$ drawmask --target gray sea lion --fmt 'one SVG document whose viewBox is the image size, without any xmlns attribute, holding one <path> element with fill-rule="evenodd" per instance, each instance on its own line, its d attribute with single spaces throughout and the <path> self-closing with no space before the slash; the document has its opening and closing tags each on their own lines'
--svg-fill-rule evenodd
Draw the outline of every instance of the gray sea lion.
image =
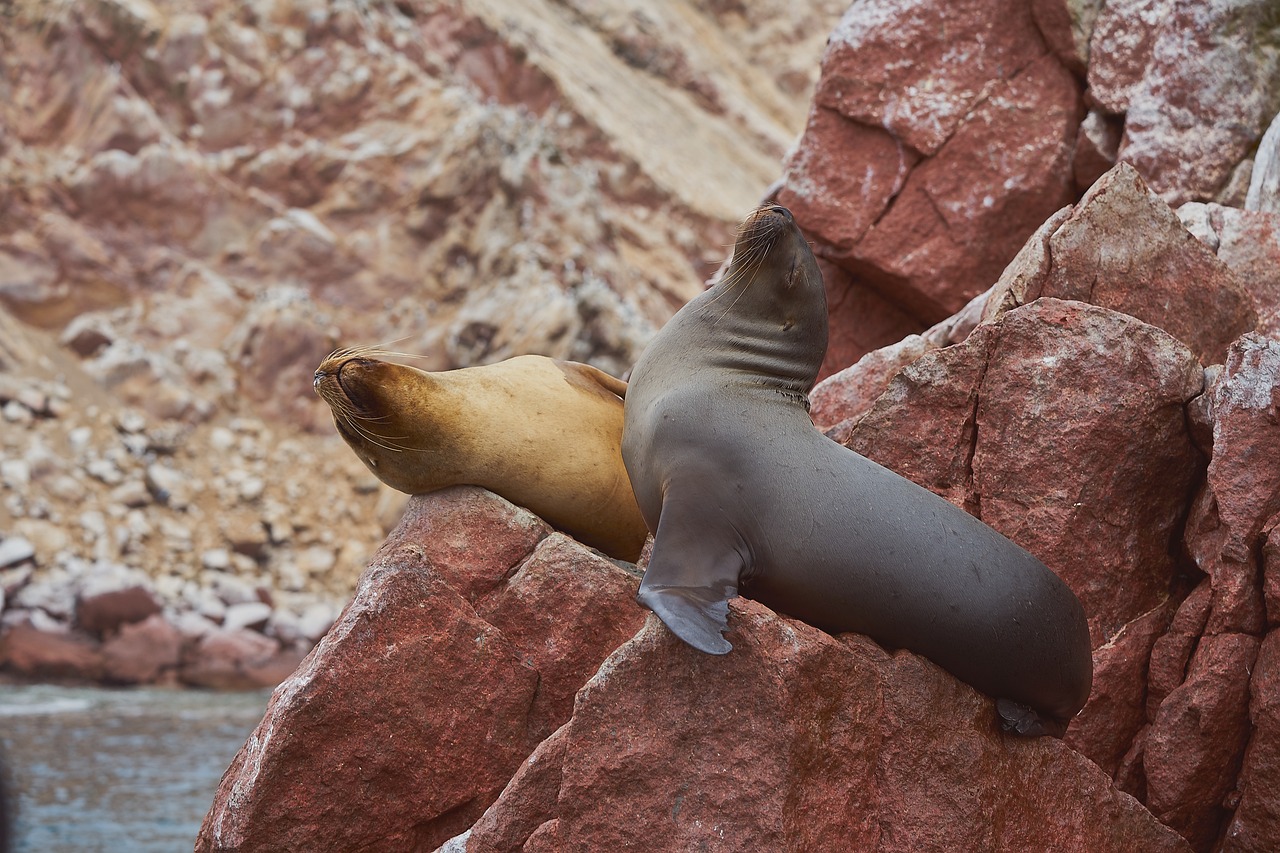
<svg viewBox="0 0 1280 853">
<path fill-rule="evenodd" d="M 315 373 L 314 388 L 331 408 L 338 432 L 374 475 L 390 487 L 415 495 L 461 484 L 481 486 L 533 511 L 552 525 L 611 556 L 635 562 L 647 536 L 645 523 L 636 505 L 619 451 L 626 384 L 591 366 L 536 356 L 520 356 L 493 365 L 438 372 L 427 372 L 377 358 L 377 350 L 341 349 L 324 360 Z"/>
<path fill-rule="evenodd" d="M 726 654 L 727 601 L 740 593 L 831 633 L 857 631 L 887 645 L 921 653 L 977 688 L 999 699 L 1006 726 L 1026 733 L 1059 732 L 1089 697 L 1092 669 L 1089 635 L 1082 606 L 1068 587 L 1037 559 L 957 506 L 820 434 L 809 420 L 807 400 L 826 350 L 827 318 L 823 281 L 809 247 L 786 208 L 766 204 L 743 222 L 725 278 L 682 308 L 651 342 L 631 373 L 621 451 L 641 510 L 656 540 L 637 598 L 682 639 L 705 653 Z"/>
</svg>

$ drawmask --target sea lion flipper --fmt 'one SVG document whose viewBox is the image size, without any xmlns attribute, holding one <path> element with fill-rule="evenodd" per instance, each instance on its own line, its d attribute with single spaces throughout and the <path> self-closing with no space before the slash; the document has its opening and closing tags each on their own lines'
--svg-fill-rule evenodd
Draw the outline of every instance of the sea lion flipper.
<svg viewBox="0 0 1280 853">
<path fill-rule="evenodd" d="M 640 603 L 658 615 L 666 626 L 683 641 L 704 653 L 720 655 L 730 651 L 733 645 L 721 635 L 727 629 L 728 599 L 736 595 L 736 589 L 726 593 L 707 588 L 673 587 L 651 587 L 646 589 L 643 585 L 637 597 Z"/>
<path fill-rule="evenodd" d="M 743 561 L 734 545 L 712 531 L 696 528 L 680 519 L 701 517 L 680 512 L 680 501 L 669 499 L 664 502 L 652 553 L 637 598 L 641 604 L 656 613 L 673 633 L 693 647 L 710 654 L 726 654 L 733 646 L 721 635 L 727 629 L 728 601 L 737 595 L 737 582 L 743 567 Z"/>
</svg>

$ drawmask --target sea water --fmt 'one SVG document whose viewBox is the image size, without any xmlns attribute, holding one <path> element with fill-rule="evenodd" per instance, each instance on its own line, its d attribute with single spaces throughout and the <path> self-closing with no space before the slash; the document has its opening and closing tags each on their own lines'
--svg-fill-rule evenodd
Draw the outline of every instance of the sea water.
<svg viewBox="0 0 1280 853">
<path fill-rule="evenodd" d="M 202 819 L 210 807 L 222 774 L 263 715 L 269 691 L 240 693 L 146 688 L 117 690 L 0 684 L 0 753 L 4 759 L 14 822 L 14 853 L 88 853 L 126 851 L 133 853 L 179 853 L 192 850 Z"/>
</svg>

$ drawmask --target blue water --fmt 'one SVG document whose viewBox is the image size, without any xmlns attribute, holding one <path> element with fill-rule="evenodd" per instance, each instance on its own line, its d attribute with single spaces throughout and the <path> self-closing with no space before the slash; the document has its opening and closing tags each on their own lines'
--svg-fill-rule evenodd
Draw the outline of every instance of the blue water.
<svg viewBox="0 0 1280 853">
<path fill-rule="evenodd" d="M 270 692 L 234 693 L 154 689 L 115 690 L 0 684 L 0 744 L 16 803 L 15 852 L 24 853 L 88 853 L 124 851 L 138 853 L 189 853 L 222 774 L 262 716 Z"/>
</svg>

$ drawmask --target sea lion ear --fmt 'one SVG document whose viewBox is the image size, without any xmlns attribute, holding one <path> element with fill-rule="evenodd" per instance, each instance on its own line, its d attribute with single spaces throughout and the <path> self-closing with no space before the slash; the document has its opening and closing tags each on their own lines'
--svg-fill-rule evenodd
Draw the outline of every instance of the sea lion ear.
<svg viewBox="0 0 1280 853">
<path fill-rule="evenodd" d="M 734 541 L 702 528 L 695 529 L 693 520 L 699 516 L 680 512 L 680 502 L 669 498 L 664 501 L 651 557 L 636 599 L 660 617 L 666 626 L 682 640 L 697 649 L 709 654 L 726 654 L 733 646 L 721 635 L 727 629 L 728 601 L 737 595 L 737 582 L 744 565 Z"/>
</svg>

